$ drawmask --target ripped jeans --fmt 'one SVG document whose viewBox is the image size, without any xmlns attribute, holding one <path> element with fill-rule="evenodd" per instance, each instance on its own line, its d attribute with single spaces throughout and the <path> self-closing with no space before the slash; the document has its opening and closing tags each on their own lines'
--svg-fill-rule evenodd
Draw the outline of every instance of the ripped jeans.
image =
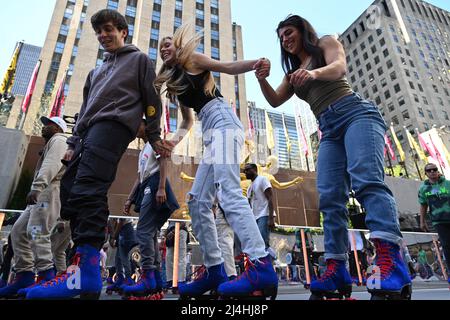
<svg viewBox="0 0 450 320">
<path fill-rule="evenodd" d="M 253 260 L 265 257 L 268 255 L 254 216 L 248 201 L 243 195 L 240 183 L 240 161 L 241 149 L 244 142 L 244 133 L 242 124 L 229 105 L 225 103 L 223 99 L 218 98 L 205 105 L 199 115 L 202 125 L 204 149 L 204 155 L 197 171 L 194 184 L 190 193 L 189 210 L 192 220 L 192 224 L 195 235 L 199 242 L 203 253 L 204 263 L 207 268 L 224 263 L 218 241 L 217 230 L 212 209 L 216 194 L 228 222 L 241 242 L 242 250 Z"/>
</svg>

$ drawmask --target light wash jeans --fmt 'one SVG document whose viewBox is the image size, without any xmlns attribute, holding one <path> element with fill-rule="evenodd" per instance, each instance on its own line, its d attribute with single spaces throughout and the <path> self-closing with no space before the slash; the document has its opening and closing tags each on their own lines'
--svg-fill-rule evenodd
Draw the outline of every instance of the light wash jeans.
<svg viewBox="0 0 450 320">
<path fill-rule="evenodd" d="M 386 125 L 376 106 L 354 93 L 329 106 L 319 117 L 320 130 L 323 134 L 319 149 L 317 186 L 320 198 L 320 211 L 324 213 L 325 259 L 347 260 L 348 247 L 348 212 L 346 206 L 348 201 L 350 188 L 355 191 L 357 200 L 363 205 L 367 212 L 366 223 L 371 233 L 371 239 L 382 239 L 393 243 L 400 244 L 402 237 L 399 227 L 396 204 L 392 193 L 384 182 L 384 137 L 386 130 Z"/>
<path fill-rule="evenodd" d="M 244 131 L 242 125 L 230 106 L 221 98 L 217 98 L 204 106 L 198 116 L 202 123 L 204 150 L 204 155 L 198 168 L 194 184 L 190 193 L 189 210 L 192 220 L 193 229 L 202 249 L 205 266 L 209 268 L 224 263 L 218 241 L 217 231 L 212 210 L 216 194 L 228 222 L 240 240 L 243 252 L 247 254 L 253 260 L 265 257 L 268 255 L 253 214 L 247 199 L 243 196 L 240 184 L 240 161 L 241 149 L 244 142 Z"/>
<path fill-rule="evenodd" d="M 219 207 L 216 212 L 216 221 L 215 219 L 217 229 L 219 246 L 221 250 L 223 259 L 224 259 L 225 270 L 228 277 L 237 276 L 237 272 L 235 264 L 234 247 L 234 233 L 227 221 L 222 210 Z"/>
</svg>

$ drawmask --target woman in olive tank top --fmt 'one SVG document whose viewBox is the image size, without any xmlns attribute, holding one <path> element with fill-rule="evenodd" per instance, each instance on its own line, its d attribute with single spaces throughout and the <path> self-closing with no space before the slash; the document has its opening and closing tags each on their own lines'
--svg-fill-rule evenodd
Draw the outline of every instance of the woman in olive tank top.
<svg viewBox="0 0 450 320">
<path fill-rule="evenodd" d="M 202 123 L 204 154 L 198 168 L 193 186 L 190 192 L 188 205 L 194 232 L 202 250 L 206 271 L 191 283 L 179 286 L 179 293 L 184 298 L 196 297 L 212 290 L 225 297 L 250 296 L 260 291 L 265 296 L 277 296 L 278 280 L 248 201 L 243 195 L 240 184 L 240 153 L 244 140 L 243 126 L 231 107 L 225 102 L 215 84 L 211 71 L 235 75 L 253 70 L 256 63 L 263 68 L 267 61 L 263 59 L 250 61 L 221 62 L 195 51 L 201 39 L 199 36 L 189 39 L 185 39 L 189 29 L 187 25 L 178 29 L 174 36 L 163 38 L 160 47 L 161 57 L 164 63 L 154 83 L 157 92 L 166 94 L 171 101 L 180 105 L 183 117 L 180 129 L 171 140 L 177 144 L 183 139 L 192 125 L 193 116 L 190 109 L 194 109 Z M 217 231 L 212 210 L 216 194 L 228 222 L 240 240 L 243 252 L 249 257 L 248 270 L 235 280 L 229 282 L 224 267 L 224 262 L 218 242 Z"/>
<path fill-rule="evenodd" d="M 341 297 L 351 295 L 352 281 L 345 267 L 349 245 L 348 240 L 348 212 L 346 206 L 349 196 L 349 192 L 353 189 L 359 202 L 363 205 L 367 212 L 366 222 L 377 250 L 377 265 L 381 272 L 379 285 L 375 286 L 368 281 L 367 286 L 373 297 L 399 295 L 409 298 L 411 290 L 411 282 L 404 263 L 401 258 L 399 245 L 402 239 L 397 217 L 396 204 L 392 193 L 384 182 L 384 137 L 386 130 L 386 125 L 376 106 L 353 92 L 345 77 L 347 69 L 345 52 L 340 42 L 331 36 L 319 38 L 309 22 L 298 16 L 292 15 L 278 25 L 277 32 L 280 41 L 282 61 L 285 76 L 280 86 L 275 91 L 266 79 L 270 73 L 267 69 L 267 63 L 258 62 L 256 74 L 262 91 L 269 103 L 276 108 L 291 98 L 294 94 L 309 103 L 318 120 L 322 136 L 319 151 L 317 167 L 317 186 L 320 198 L 320 211 L 324 214 L 325 256 L 327 263 L 327 271 L 322 278 L 311 283 L 312 299 L 337 295 Z"/>
</svg>

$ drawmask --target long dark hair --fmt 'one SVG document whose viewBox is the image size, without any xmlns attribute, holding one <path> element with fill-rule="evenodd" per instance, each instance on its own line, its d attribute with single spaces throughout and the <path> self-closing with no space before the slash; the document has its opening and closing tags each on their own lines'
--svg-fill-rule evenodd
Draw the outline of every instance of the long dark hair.
<svg viewBox="0 0 450 320">
<path fill-rule="evenodd" d="M 302 46 L 306 53 L 312 57 L 312 63 L 314 69 L 322 67 L 326 65 L 323 50 L 318 45 L 319 38 L 315 30 L 307 20 L 297 15 L 289 15 L 284 21 L 280 22 L 276 31 L 280 41 L 282 65 L 285 73 L 288 74 L 298 69 L 302 63 L 301 59 L 297 56 L 289 53 L 284 49 L 279 33 L 280 29 L 289 26 L 295 27 L 301 34 Z"/>
</svg>

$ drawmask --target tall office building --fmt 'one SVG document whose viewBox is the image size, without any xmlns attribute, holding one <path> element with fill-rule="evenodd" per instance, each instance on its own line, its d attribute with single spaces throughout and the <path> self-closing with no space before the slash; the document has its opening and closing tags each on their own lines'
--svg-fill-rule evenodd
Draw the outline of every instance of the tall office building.
<svg viewBox="0 0 450 320">
<path fill-rule="evenodd" d="M 39 58 L 42 48 L 40 47 L 24 43 L 20 51 L 16 69 L 15 80 L 11 92 L 14 96 L 18 95 L 25 96 L 31 77 Z"/>
<path fill-rule="evenodd" d="M 104 52 L 98 42 L 90 24 L 90 17 L 99 10 L 107 8 L 117 10 L 125 16 L 129 25 L 129 35 L 126 41 L 135 45 L 148 55 L 156 64 L 157 70 L 163 65 L 158 53 L 159 42 L 164 36 L 172 35 L 177 28 L 185 23 L 190 23 L 198 31 L 204 30 L 204 39 L 197 50 L 215 59 L 229 61 L 243 58 L 243 51 L 241 27 L 232 23 L 230 0 L 57 0 L 45 43 L 41 56 L 42 64 L 31 106 L 24 128 L 27 133 L 32 133 L 37 115 L 50 112 L 45 107 L 53 101 L 55 92 L 67 69 L 67 78 L 65 88 L 66 97 L 64 114 L 70 116 L 79 111 L 82 101 L 83 86 L 89 71 L 102 63 Z M 234 102 L 243 123 L 247 124 L 245 77 L 213 73 L 225 99 Z M 170 105 L 170 114 L 171 131 L 175 130 L 181 116 L 174 105 Z M 46 98 L 46 103 L 41 103 L 42 97 Z"/>
<path fill-rule="evenodd" d="M 388 124 L 394 123 L 395 131 L 405 151 L 410 150 L 404 127 L 417 138 L 415 127 L 421 132 L 426 131 L 434 126 L 450 128 L 450 13 L 421 0 L 376 0 L 370 8 L 365 12 L 339 37 L 346 50 L 348 67 L 347 76 L 353 88 L 365 98 L 375 101 Z M 445 141 L 447 145 L 450 141 Z"/>
<path fill-rule="evenodd" d="M 275 148 L 270 153 L 278 158 L 278 167 L 282 168 L 298 170 L 306 170 L 306 167 L 303 167 L 300 153 L 299 142 L 296 120 L 295 116 L 276 112 L 268 111 L 268 115 L 272 125 L 274 133 Z M 265 115 L 266 109 L 257 108 L 254 103 L 249 103 L 249 114 L 255 130 L 255 135 L 253 139 L 256 147 L 256 163 L 265 164 L 269 155 L 269 150 L 267 146 L 267 127 Z M 288 136 L 291 143 L 291 152 L 288 154 L 287 141 L 283 121 L 283 117 L 288 132 Z"/>
</svg>

